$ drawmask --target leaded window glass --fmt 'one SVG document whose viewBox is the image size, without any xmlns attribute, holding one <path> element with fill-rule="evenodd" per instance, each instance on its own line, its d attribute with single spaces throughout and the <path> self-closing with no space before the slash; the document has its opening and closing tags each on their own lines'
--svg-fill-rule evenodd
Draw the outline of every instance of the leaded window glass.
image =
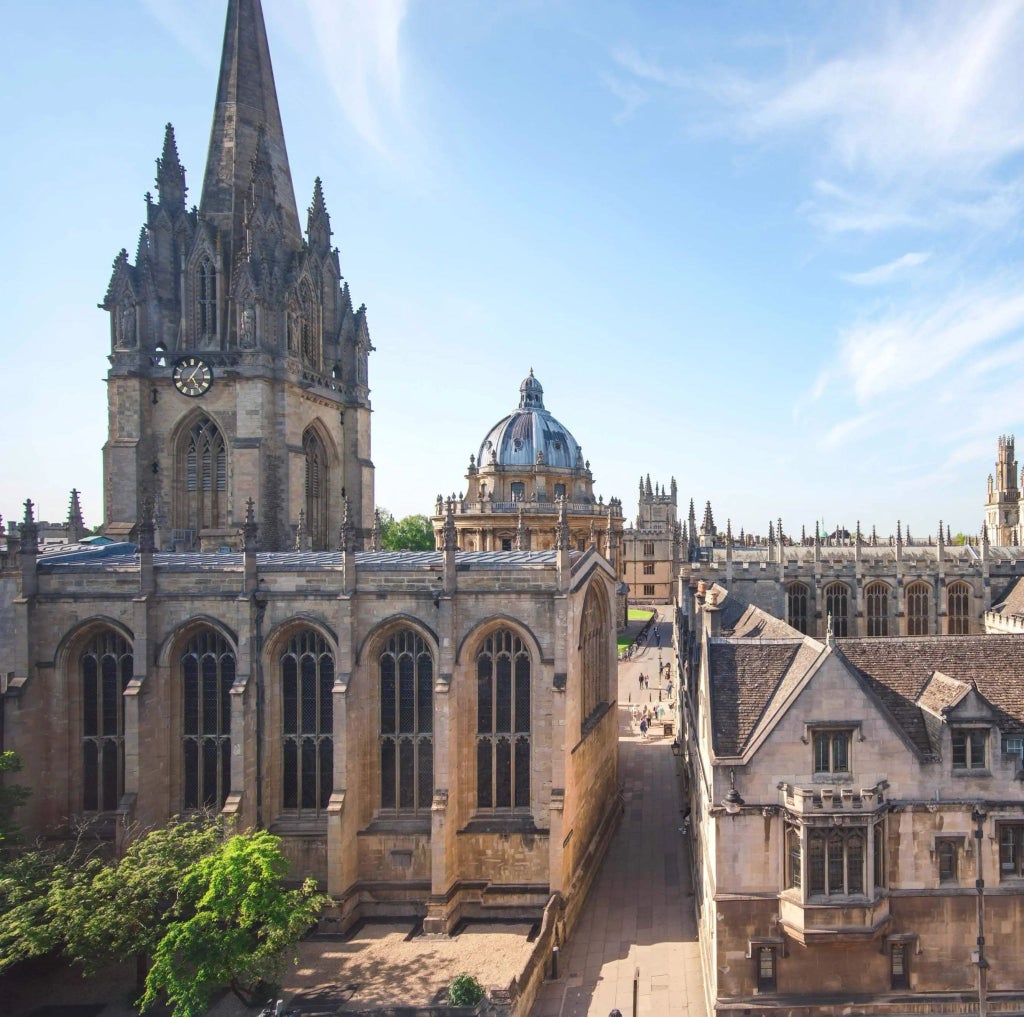
<svg viewBox="0 0 1024 1017">
<path fill-rule="evenodd" d="M 284 809 L 315 815 L 326 809 L 333 788 L 333 689 L 335 673 L 334 658 L 325 639 L 313 630 L 307 629 L 294 635 L 288 642 L 280 658 L 282 701 L 282 805 Z"/>
<path fill-rule="evenodd" d="M 105 630 L 95 634 L 83 650 L 79 659 L 82 701 L 82 748 L 83 786 L 82 808 L 87 812 L 115 810 L 124 789 L 124 727 L 123 694 L 133 674 L 133 656 L 129 643 L 116 632 Z"/>
<path fill-rule="evenodd" d="M 865 593 L 867 624 L 867 633 L 868 637 L 888 636 L 889 588 L 883 583 L 872 583 L 866 588 Z"/>
<path fill-rule="evenodd" d="M 182 751 L 183 755 L 183 805 L 185 809 L 222 808 L 231 785 L 230 692 L 235 676 L 235 656 L 227 641 L 212 629 L 204 628 L 190 637 L 179 660 L 183 691 Z"/>
<path fill-rule="evenodd" d="M 379 656 L 380 714 L 381 809 L 413 814 L 428 811 L 433 797 L 433 698 L 434 668 L 433 659 L 424 639 L 411 629 L 401 629 L 387 639 Z"/>
<path fill-rule="evenodd" d="M 808 604 L 809 592 L 807 586 L 802 583 L 791 583 L 787 589 L 787 616 L 788 624 L 802 633 L 808 634 Z"/>
<path fill-rule="evenodd" d="M 530 808 L 531 659 L 523 641 L 509 629 L 499 629 L 486 638 L 477 656 L 477 806 L 483 810 L 505 810 Z"/>
</svg>

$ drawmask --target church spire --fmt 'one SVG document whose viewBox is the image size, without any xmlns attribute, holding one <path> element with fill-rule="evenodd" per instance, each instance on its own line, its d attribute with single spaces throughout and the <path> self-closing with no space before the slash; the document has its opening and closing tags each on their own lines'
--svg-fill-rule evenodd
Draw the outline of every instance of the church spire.
<svg viewBox="0 0 1024 1017">
<path fill-rule="evenodd" d="M 332 234 L 330 217 L 327 211 L 320 177 L 315 178 L 312 203 L 308 210 L 307 227 L 307 237 L 310 248 L 319 253 L 326 253 L 330 248 L 330 239 Z"/>
<path fill-rule="evenodd" d="M 301 234 L 260 0 L 229 0 L 218 88 L 199 212 L 221 231 L 228 246 L 226 262 L 232 264 L 242 240 L 244 199 L 249 187 L 261 132 L 280 212 L 286 247 L 301 250 Z"/>
<path fill-rule="evenodd" d="M 186 196 L 185 171 L 179 159 L 173 126 L 167 122 L 161 157 L 157 161 L 156 185 L 161 205 L 177 210 L 184 209 Z"/>
</svg>

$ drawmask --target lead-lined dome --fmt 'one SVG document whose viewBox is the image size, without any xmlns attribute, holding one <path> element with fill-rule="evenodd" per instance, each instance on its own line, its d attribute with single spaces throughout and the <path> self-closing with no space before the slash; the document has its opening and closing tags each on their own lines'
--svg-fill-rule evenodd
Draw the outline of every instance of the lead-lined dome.
<svg viewBox="0 0 1024 1017">
<path fill-rule="evenodd" d="M 542 384 L 535 378 L 532 368 L 521 384 L 519 408 L 492 427 L 480 446 L 478 460 L 480 467 L 491 465 L 518 467 L 531 467 L 536 464 L 538 451 L 543 453 L 543 465 L 562 468 L 582 467 L 582 454 L 579 445 L 569 431 L 544 408 Z"/>
</svg>

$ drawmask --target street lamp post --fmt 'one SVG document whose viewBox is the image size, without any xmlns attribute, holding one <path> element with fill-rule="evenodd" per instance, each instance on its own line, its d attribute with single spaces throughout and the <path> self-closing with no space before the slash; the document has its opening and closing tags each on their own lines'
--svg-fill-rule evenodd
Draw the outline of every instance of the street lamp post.
<svg viewBox="0 0 1024 1017">
<path fill-rule="evenodd" d="M 987 1017 L 987 972 L 989 965 L 984 954 L 984 890 L 983 867 L 983 828 L 986 814 L 976 807 L 972 812 L 971 818 L 975 825 L 974 837 L 976 841 L 977 873 L 976 885 L 977 893 L 977 923 L 978 927 L 977 948 L 973 953 L 972 960 L 976 963 L 978 971 L 978 981 L 979 1017 Z"/>
</svg>

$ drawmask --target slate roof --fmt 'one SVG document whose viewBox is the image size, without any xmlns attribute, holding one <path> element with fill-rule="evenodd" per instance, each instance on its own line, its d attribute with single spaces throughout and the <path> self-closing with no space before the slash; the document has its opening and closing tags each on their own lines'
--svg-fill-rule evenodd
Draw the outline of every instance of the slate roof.
<svg viewBox="0 0 1024 1017">
<path fill-rule="evenodd" d="M 941 710 L 960 701 L 974 682 L 980 694 L 991 704 L 1002 733 L 1024 734 L 1024 635 L 975 635 L 834 640 L 835 649 L 867 690 L 922 756 L 935 754 L 942 731 Z M 717 586 L 723 635 L 709 640 L 711 714 L 714 752 L 721 757 L 742 754 L 763 723 L 767 723 L 807 675 L 826 647 Z"/>
<path fill-rule="evenodd" d="M 1001 602 L 994 604 L 992 611 L 1008 616 L 1024 616 L 1024 577 L 1015 581 Z"/>
<path fill-rule="evenodd" d="M 1005 733 L 1024 733 L 1024 636 L 991 634 L 967 636 L 902 637 L 836 640 L 840 652 L 882 702 L 919 751 L 928 754 L 936 751 L 926 726 L 920 701 L 936 672 L 957 683 L 975 683 L 981 695 L 993 706 L 1000 729 Z M 935 701 L 929 690 L 928 701 Z"/>
<path fill-rule="evenodd" d="M 744 750 L 763 715 L 775 704 L 782 702 L 820 654 L 822 646 L 812 640 L 799 637 L 795 639 L 760 641 L 752 640 L 714 639 L 710 647 L 712 724 L 714 749 L 717 755 L 738 755 Z"/>
</svg>

